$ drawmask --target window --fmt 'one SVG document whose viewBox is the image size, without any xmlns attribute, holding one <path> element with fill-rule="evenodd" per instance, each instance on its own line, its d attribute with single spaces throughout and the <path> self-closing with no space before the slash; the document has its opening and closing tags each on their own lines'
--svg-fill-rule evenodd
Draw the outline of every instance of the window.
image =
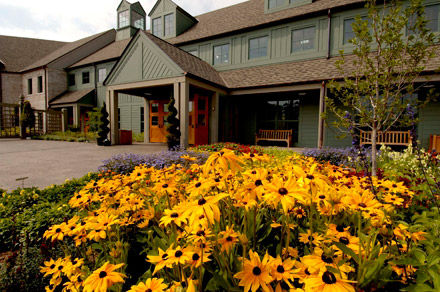
<svg viewBox="0 0 440 292">
<path fill-rule="evenodd" d="M 68 77 L 68 86 L 75 86 L 75 74 L 69 74 Z"/>
<path fill-rule="evenodd" d="M 106 76 L 106 68 L 102 68 L 98 70 L 98 82 L 103 82 L 105 80 Z"/>
<path fill-rule="evenodd" d="M 348 44 L 351 39 L 355 38 L 355 33 L 354 33 L 352 25 L 355 21 L 354 17 L 350 19 L 348 19 L 344 20 L 344 41 L 343 39 L 344 44 Z"/>
<path fill-rule="evenodd" d="M 427 22 L 426 24 L 426 28 L 430 30 L 430 32 L 439 32 L 439 15 L 440 5 L 433 5 L 425 7 L 424 12 L 425 10 L 425 17 Z M 417 16 L 413 16 L 409 18 L 409 22 L 407 30 L 407 35 L 416 33 L 413 30 L 412 26 L 413 26 Z"/>
<path fill-rule="evenodd" d="M 269 9 L 275 8 L 281 6 L 285 4 L 285 0 L 269 0 Z"/>
<path fill-rule="evenodd" d="M 174 23 L 173 14 L 169 14 L 164 16 L 165 27 L 164 30 L 164 35 L 167 36 L 172 35 L 174 32 Z"/>
<path fill-rule="evenodd" d="M 144 29 L 144 16 L 143 16 L 138 13 L 134 11 L 132 11 L 132 26 L 136 27 L 134 28 Z"/>
<path fill-rule="evenodd" d="M 312 49 L 314 48 L 315 34 L 315 26 L 301 29 L 293 30 L 292 33 L 292 52 L 302 51 Z"/>
<path fill-rule="evenodd" d="M 262 37 L 251 39 L 249 41 L 249 59 L 267 56 L 268 42 L 268 36 L 264 36 Z"/>
<path fill-rule="evenodd" d="M 86 84 L 90 83 L 90 75 L 88 71 L 86 72 L 82 72 L 82 84 Z"/>
<path fill-rule="evenodd" d="M 129 25 L 129 10 L 125 10 L 125 11 L 119 13 L 119 28 L 125 27 Z"/>
<path fill-rule="evenodd" d="M 141 133 L 145 132 L 144 131 L 144 107 L 140 107 L 140 123 Z"/>
<path fill-rule="evenodd" d="M 31 78 L 27 80 L 27 83 L 28 95 L 31 95 L 33 90 L 32 89 L 32 78 Z"/>
<path fill-rule="evenodd" d="M 229 63 L 229 44 L 223 44 L 225 45 L 215 46 L 213 47 L 214 57 L 213 64 L 215 65 Z"/>
<path fill-rule="evenodd" d="M 159 16 L 158 18 L 153 19 L 153 25 L 152 32 L 153 30 L 153 35 L 160 37 L 162 34 L 162 20 Z"/>
<path fill-rule="evenodd" d="M 37 91 L 38 93 L 42 93 L 43 91 L 43 80 L 42 76 L 38 76 Z"/>
</svg>

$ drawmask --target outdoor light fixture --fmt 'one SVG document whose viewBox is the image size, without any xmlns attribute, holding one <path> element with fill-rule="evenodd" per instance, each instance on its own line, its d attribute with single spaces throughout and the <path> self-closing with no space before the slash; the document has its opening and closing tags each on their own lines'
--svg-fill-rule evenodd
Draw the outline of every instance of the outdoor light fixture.
<svg viewBox="0 0 440 292">
<path fill-rule="evenodd" d="M 308 93 L 304 92 L 301 92 L 297 94 L 300 96 L 304 96 Z"/>
</svg>

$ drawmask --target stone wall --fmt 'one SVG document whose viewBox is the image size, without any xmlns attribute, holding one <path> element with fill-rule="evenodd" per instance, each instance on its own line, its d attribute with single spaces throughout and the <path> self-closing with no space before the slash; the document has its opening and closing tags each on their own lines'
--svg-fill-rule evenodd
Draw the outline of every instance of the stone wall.
<svg viewBox="0 0 440 292">
<path fill-rule="evenodd" d="M 49 76 L 48 78 L 50 83 L 49 82 L 48 89 L 48 100 L 49 102 L 56 97 L 67 90 L 68 87 L 67 82 L 67 74 L 64 70 L 60 70 L 52 68 L 47 68 Z"/>
</svg>

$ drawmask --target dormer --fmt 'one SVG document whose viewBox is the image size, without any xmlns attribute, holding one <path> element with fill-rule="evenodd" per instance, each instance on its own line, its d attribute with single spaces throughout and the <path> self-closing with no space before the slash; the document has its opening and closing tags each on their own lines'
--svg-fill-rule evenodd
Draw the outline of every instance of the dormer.
<svg viewBox="0 0 440 292">
<path fill-rule="evenodd" d="M 165 39 L 175 37 L 183 33 L 197 23 L 199 21 L 192 16 L 172 1 L 170 0 L 158 0 L 155 5 L 151 11 L 148 15 L 151 20 L 151 33 L 158 37 Z"/>
<path fill-rule="evenodd" d="M 140 3 L 138 2 L 132 4 L 126 0 L 122 0 L 120 4 L 117 9 L 117 31 L 116 40 L 120 40 L 132 37 L 138 29 L 146 30 L 146 13 Z"/>
<path fill-rule="evenodd" d="M 304 5 L 309 4 L 313 2 L 313 0 L 264 0 L 264 5 L 265 5 L 264 9 L 265 13 L 271 13 L 280 11 L 286 9 Z"/>
</svg>

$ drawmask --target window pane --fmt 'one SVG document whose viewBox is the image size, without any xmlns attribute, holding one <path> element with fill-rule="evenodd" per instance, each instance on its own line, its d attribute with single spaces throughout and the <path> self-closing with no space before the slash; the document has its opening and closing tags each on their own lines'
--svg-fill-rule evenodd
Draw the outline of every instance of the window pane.
<svg viewBox="0 0 440 292">
<path fill-rule="evenodd" d="M 198 117 L 198 125 L 204 126 L 206 123 L 206 118 L 205 120 L 206 115 L 204 114 L 199 114 Z"/>
<path fill-rule="evenodd" d="M 164 104 L 164 113 L 168 113 L 169 112 L 168 108 L 168 104 Z"/>
<path fill-rule="evenodd" d="M 144 29 L 144 17 L 138 13 L 134 11 L 132 11 L 132 25 L 137 28 L 142 29 Z"/>
<path fill-rule="evenodd" d="M 427 28 L 430 29 L 431 32 L 437 32 L 439 31 L 438 27 L 439 9 L 440 5 L 433 5 L 431 6 L 427 6 L 425 9 L 426 18 L 427 22 Z"/>
<path fill-rule="evenodd" d="M 258 57 L 267 56 L 268 36 L 252 39 L 249 40 L 249 59 L 250 59 Z"/>
<path fill-rule="evenodd" d="M 75 74 L 69 74 L 68 77 L 68 85 L 70 86 L 74 86 L 75 84 Z"/>
<path fill-rule="evenodd" d="M 38 76 L 38 83 L 37 92 L 40 93 L 43 91 L 43 80 L 42 76 Z"/>
<path fill-rule="evenodd" d="M 229 44 L 224 44 L 226 45 L 216 46 L 214 48 L 214 62 L 213 60 L 214 65 L 218 64 L 227 63 L 229 62 Z"/>
<path fill-rule="evenodd" d="M 105 80 L 106 76 L 106 68 L 102 68 L 98 70 L 98 82 L 103 82 Z"/>
<path fill-rule="evenodd" d="M 90 79 L 89 72 L 82 72 L 82 82 L 83 84 L 87 84 L 90 83 Z"/>
<path fill-rule="evenodd" d="M 171 35 L 174 33 L 174 23 L 173 14 L 167 14 L 169 15 L 165 15 L 164 19 L 165 25 L 164 35 L 166 36 Z"/>
<path fill-rule="evenodd" d="M 152 106 L 152 113 L 158 113 L 158 109 L 159 105 L 158 103 L 153 103 Z"/>
<path fill-rule="evenodd" d="M 205 99 L 199 99 L 198 102 L 198 110 L 201 111 L 205 111 L 206 107 L 206 103 Z"/>
<path fill-rule="evenodd" d="M 162 34 L 162 22 L 160 17 L 158 18 L 153 19 L 153 35 L 158 36 L 160 37 Z"/>
<path fill-rule="evenodd" d="M 119 28 L 121 28 L 129 25 L 129 12 L 127 9 L 126 11 L 120 12 L 119 15 Z"/>
<path fill-rule="evenodd" d="M 157 116 L 152 116 L 152 126 L 158 126 L 159 124 L 159 117 Z"/>
<path fill-rule="evenodd" d="M 344 21 L 344 44 L 350 43 L 349 42 L 349 40 L 353 39 L 355 37 L 355 33 L 353 31 L 352 25 L 355 21 L 355 19 L 348 19 Z"/>
</svg>

